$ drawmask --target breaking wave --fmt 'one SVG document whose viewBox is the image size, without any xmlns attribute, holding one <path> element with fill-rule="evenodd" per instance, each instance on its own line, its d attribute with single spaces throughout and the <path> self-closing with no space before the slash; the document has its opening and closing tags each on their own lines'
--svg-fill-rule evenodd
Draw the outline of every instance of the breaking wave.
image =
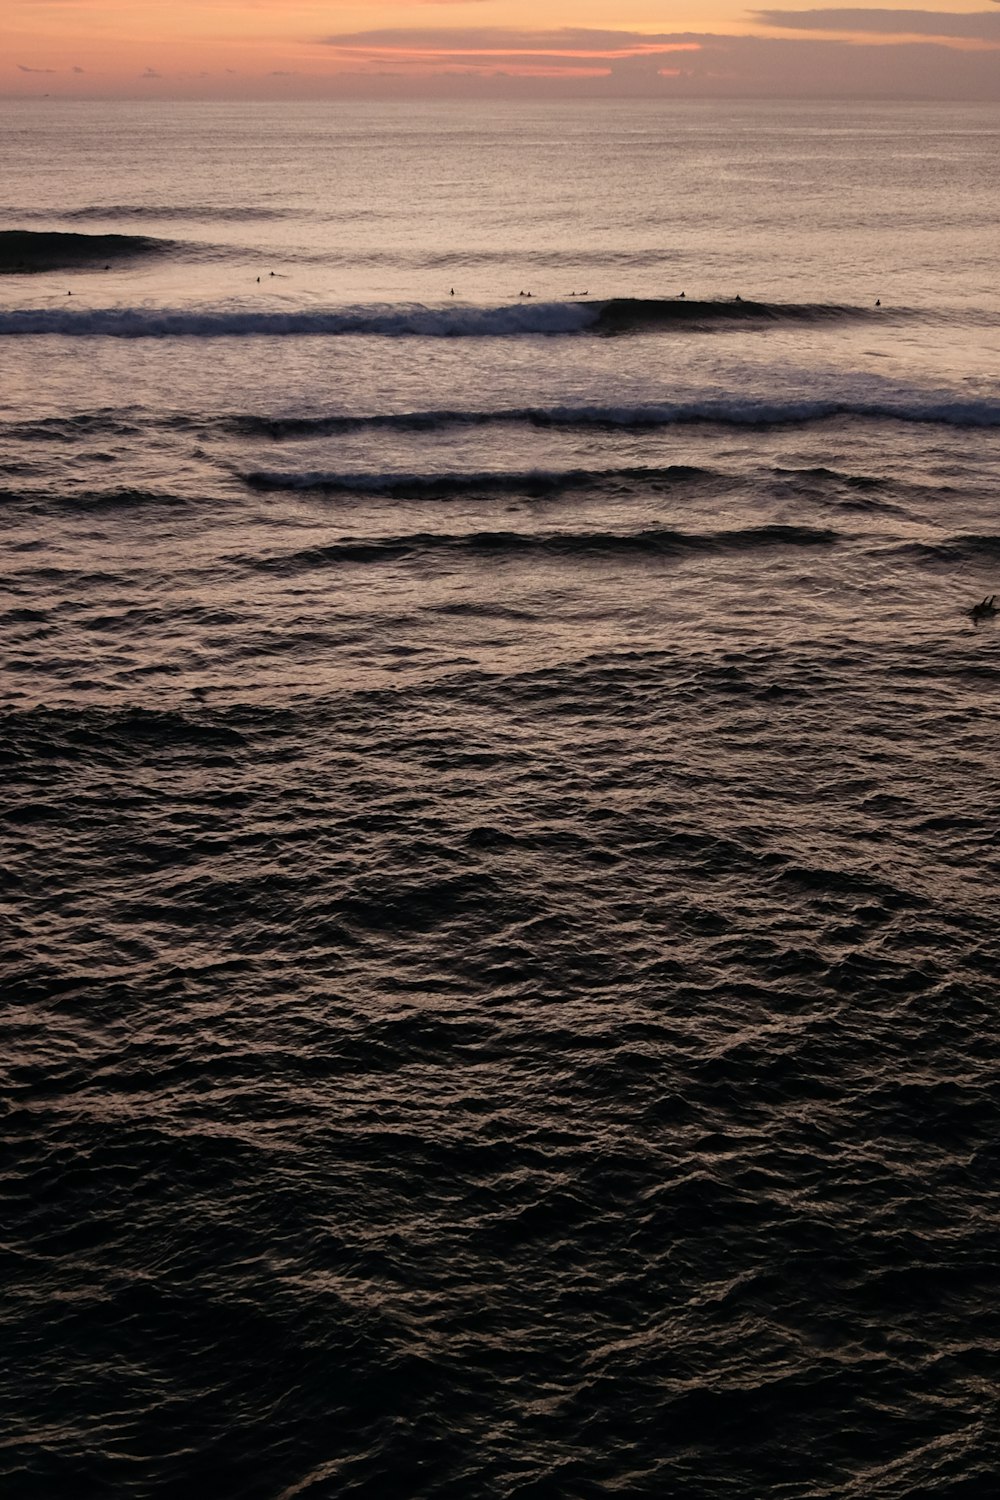
<svg viewBox="0 0 1000 1500">
<path fill-rule="evenodd" d="M 357 334 L 373 336 L 482 337 L 527 334 L 567 334 L 580 332 L 596 324 L 598 306 L 578 303 L 525 302 L 503 307 L 430 308 L 426 306 L 373 305 L 335 309 L 287 311 L 249 309 L 245 307 L 190 310 L 127 307 L 72 310 L 62 308 L 13 310 L 0 314 L 0 335 L 45 335 L 145 338 L 171 337 L 330 336 Z"/>
<path fill-rule="evenodd" d="M 610 334 L 667 328 L 778 322 L 806 323 L 879 316 L 859 308 L 750 302 L 641 299 L 542 301 L 528 297 L 500 306 L 365 305 L 350 307 L 288 311 L 240 307 L 208 307 L 200 310 L 139 307 L 80 309 L 16 309 L 0 315 L 0 335 L 49 334 L 116 337 L 206 337 L 344 335 L 447 337 L 487 337 L 529 335 L 563 335 L 590 332 Z M 31 238 L 84 242 L 89 247 L 121 240 L 126 244 L 162 249 L 169 243 L 136 236 L 40 236 Z M 99 258 L 101 251 L 87 251 L 88 258 Z"/>
<path fill-rule="evenodd" d="M 19 230 L 0 230 L 0 272 L 28 273 L 63 269 L 165 253 L 174 248 L 171 241 L 140 235 L 104 234 L 87 234 L 68 232 Z M 17 330 L 0 327 L 0 332 Z"/>
</svg>

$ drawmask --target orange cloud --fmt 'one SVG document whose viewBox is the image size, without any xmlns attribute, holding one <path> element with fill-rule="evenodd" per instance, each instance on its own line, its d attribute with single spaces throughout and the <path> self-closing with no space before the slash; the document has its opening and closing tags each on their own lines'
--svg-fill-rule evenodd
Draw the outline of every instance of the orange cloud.
<svg viewBox="0 0 1000 1500">
<path fill-rule="evenodd" d="M 701 42 L 622 32 L 607 32 L 577 28 L 529 31 L 507 28 L 396 28 L 323 37 L 339 64 L 354 71 L 404 66 L 446 72 L 459 68 L 466 71 L 479 69 L 493 73 L 500 67 L 512 77 L 609 77 L 614 62 L 645 57 L 658 59 L 675 52 L 700 52 Z M 599 67 L 579 67 L 580 61 L 605 64 Z"/>
<path fill-rule="evenodd" d="M 40 91 L 80 96 L 306 98 L 474 96 L 478 85 L 484 95 L 627 97 L 927 97 L 1000 100 L 1000 74 L 994 54 L 1000 44 L 1000 10 L 934 11 L 850 8 L 772 9 L 749 12 L 742 32 L 728 14 L 713 28 L 671 31 L 521 23 L 516 19 L 529 0 L 432 0 L 445 5 L 487 5 L 497 24 L 436 26 L 387 25 L 323 35 L 317 21 L 331 13 L 322 0 L 200 0 L 175 0 L 171 7 L 145 0 L 6 0 L 0 25 L 0 92 L 23 97 Z M 339 13 L 355 21 L 373 10 L 398 24 L 425 0 L 347 0 Z M 707 13 L 723 0 L 687 0 Z M 585 14 L 595 10 L 599 0 L 574 0 Z M 567 0 L 550 0 L 550 16 Z M 640 9 L 654 0 L 632 0 Z"/>
</svg>

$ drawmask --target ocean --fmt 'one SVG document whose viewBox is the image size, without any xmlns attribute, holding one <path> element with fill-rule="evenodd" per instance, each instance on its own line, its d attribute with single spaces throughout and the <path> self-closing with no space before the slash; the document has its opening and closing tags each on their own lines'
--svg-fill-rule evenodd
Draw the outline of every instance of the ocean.
<svg viewBox="0 0 1000 1500">
<path fill-rule="evenodd" d="M 1000 1021 L 1000 628 L 987 602 L 1000 588 L 1000 110 L 995 106 L 854 103 L 112 104 L 36 101 L 0 103 L 0 448 L 3 1073 L 0 1490 L 6 1500 L 294 1500 L 987 1500 L 1000 1473 Z"/>
</svg>

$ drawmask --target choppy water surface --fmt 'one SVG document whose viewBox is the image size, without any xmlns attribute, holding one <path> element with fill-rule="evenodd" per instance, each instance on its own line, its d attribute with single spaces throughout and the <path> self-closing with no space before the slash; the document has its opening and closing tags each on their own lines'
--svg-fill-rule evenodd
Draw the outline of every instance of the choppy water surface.
<svg viewBox="0 0 1000 1500">
<path fill-rule="evenodd" d="M 794 106 L 437 108 L 89 107 L 4 105 L 14 158 L 0 243 L 0 439 L 4 1044 L 3 1495 L 14 1497 L 399 1497 L 403 1500 L 585 1500 L 598 1496 L 895 1500 L 992 1496 L 998 1469 L 998 855 L 1000 626 L 968 611 L 1000 588 L 1000 302 L 989 266 L 1000 122 L 995 108 Z"/>
</svg>

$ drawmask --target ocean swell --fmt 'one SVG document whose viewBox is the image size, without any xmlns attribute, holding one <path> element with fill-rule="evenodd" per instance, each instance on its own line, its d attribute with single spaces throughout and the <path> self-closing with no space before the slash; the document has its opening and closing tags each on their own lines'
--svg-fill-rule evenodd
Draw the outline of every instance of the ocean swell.
<svg viewBox="0 0 1000 1500">
<path fill-rule="evenodd" d="M 499 558 L 521 555 L 544 557 L 679 557 L 694 553 L 755 550 L 763 547 L 830 546 L 840 540 L 837 532 L 826 529 L 781 524 L 704 533 L 686 533 L 672 528 L 654 527 L 635 532 L 579 531 L 532 534 L 509 531 L 487 531 L 465 534 L 421 533 L 366 540 L 347 538 L 294 552 L 237 559 L 250 570 L 288 575 L 339 564 L 392 562 L 402 558 L 432 554 L 487 555 Z"/>
<path fill-rule="evenodd" d="M 598 488 L 614 483 L 639 484 L 653 488 L 710 480 L 718 487 L 732 482 L 728 475 L 691 465 L 671 465 L 663 467 L 636 466 L 611 469 L 585 469 L 442 473 L 342 473 L 322 471 L 252 471 L 238 476 L 252 489 L 265 492 L 291 490 L 339 493 L 364 493 L 418 495 L 427 498 L 467 497 L 470 493 L 512 493 L 542 495 L 553 492 Z"/>
<path fill-rule="evenodd" d="M 315 437 L 380 428 L 413 432 L 517 423 L 540 428 L 580 428 L 639 429 L 698 423 L 747 427 L 802 425 L 841 417 L 979 428 L 1000 427 L 1000 398 L 958 398 L 947 392 L 900 391 L 877 400 L 848 395 L 825 397 L 744 396 L 726 393 L 690 397 L 677 401 L 578 407 L 562 406 L 466 410 L 456 409 L 362 414 L 276 415 L 237 413 L 210 419 L 211 426 L 240 435 L 278 440 Z M 176 418 L 177 425 L 192 425 L 184 418 Z"/>
</svg>

